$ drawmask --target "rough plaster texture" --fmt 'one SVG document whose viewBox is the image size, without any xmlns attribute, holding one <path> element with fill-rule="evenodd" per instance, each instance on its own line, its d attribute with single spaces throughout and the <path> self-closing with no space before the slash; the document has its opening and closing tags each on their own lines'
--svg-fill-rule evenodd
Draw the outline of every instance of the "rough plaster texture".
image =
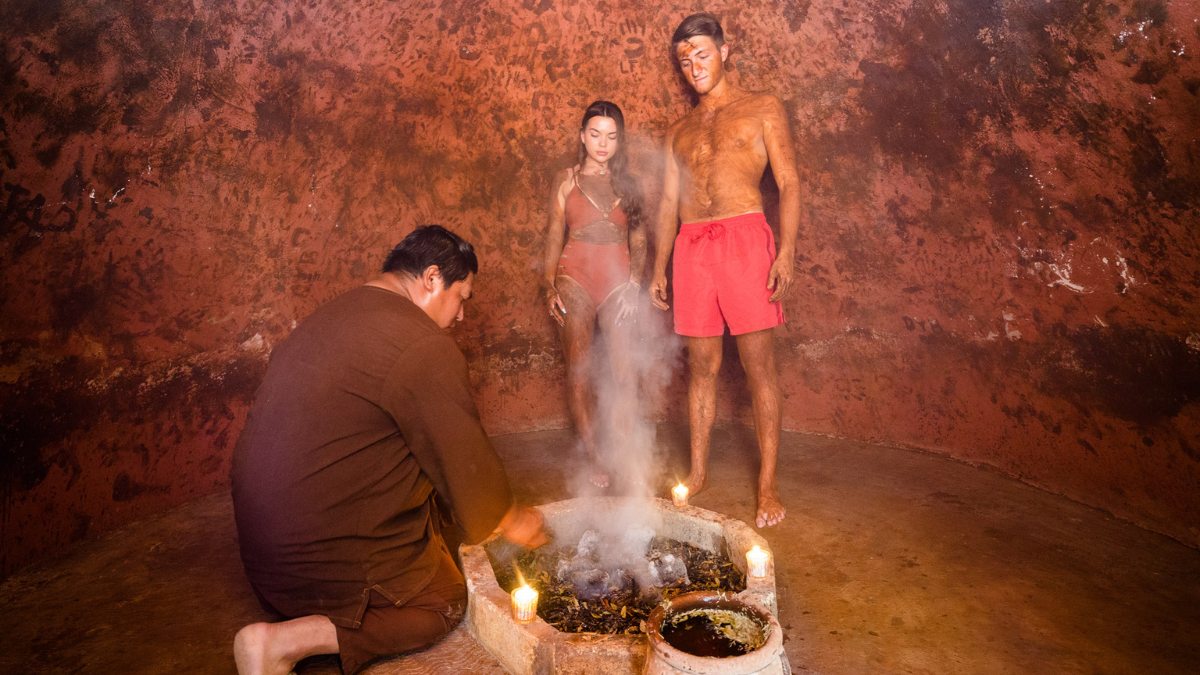
<svg viewBox="0 0 1200 675">
<path fill-rule="evenodd" d="M 0 575 L 136 517 L 214 490 L 226 481 L 230 451 L 270 349 L 319 303 L 369 278 L 388 247 L 419 222 L 442 222 L 475 240 L 485 265 L 459 341 L 469 355 L 486 423 L 493 433 L 564 425 L 562 357 L 534 288 L 549 176 L 570 161 L 577 114 L 592 98 L 607 97 L 624 105 L 633 130 L 631 147 L 654 195 L 656 138 L 689 107 L 684 86 L 671 65 L 666 39 L 683 14 L 705 8 L 722 15 L 732 42 L 734 77 L 748 88 L 775 91 L 790 111 L 812 200 L 798 252 L 798 290 L 786 303 L 790 322 L 777 332 L 787 428 L 928 448 L 1002 471 L 1200 545 L 1200 244 L 1197 240 L 1200 7 L 1181 0 L 931 0 L 724 2 L 670 6 L 624 1 L 334 2 L 13 0 L 0 6 L 0 362 L 0 469 L 3 473 Z M 745 420 L 749 405 L 730 351 L 723 419 Z M 682 390 L 678 377 L 665 415 L 679 416 Z"/>
</svg>

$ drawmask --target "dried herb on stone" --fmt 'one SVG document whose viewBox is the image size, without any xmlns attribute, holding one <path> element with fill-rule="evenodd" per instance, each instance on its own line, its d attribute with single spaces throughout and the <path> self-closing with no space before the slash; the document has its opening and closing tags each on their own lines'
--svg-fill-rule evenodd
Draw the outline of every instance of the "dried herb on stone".
<svg viewBox="0 0 1200 675">
<path fill-rule="evenodd" d="M 517 573 L 539 592 L 538 616 L 562 632 L 571 633 L 642 634 L 651 611 L 664 599 L 669 599 L 683 593 L 702 590 L 743 591 L 746 586 L 744 573 L 723 554 L 710 552 L 690 544 L 672 539 L 654 537 L 650 556 L 671 554 L 684 560 L 690 584 L 650 592 L 636 587 L 621 588 L 599 598 L 581 600 L 572 586 L 559 580 L 555 574 L 561 561 L 573 558 L 575 548 L 550 548 L 524 553 L 512 563 L 502 564 L 493 559 L 498 582 L 503 589 L 510 592 L 519 585 Z"/>
</svg>

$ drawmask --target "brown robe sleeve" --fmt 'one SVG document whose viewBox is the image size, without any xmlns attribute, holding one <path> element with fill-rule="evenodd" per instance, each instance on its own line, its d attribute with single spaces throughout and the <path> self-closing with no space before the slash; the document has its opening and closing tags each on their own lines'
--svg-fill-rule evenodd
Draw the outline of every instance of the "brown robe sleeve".
<svg viewBox="0 0 1200 675">
<path fill-rule="evenodd" d="M 382 401 L 395 420 L 405 441 L 421 469 L 429 478 L 438 494 L 450 505 L 456 520 L 463 528 L 469 542 L 476 542 L 490 536 L 513 503 L 506 473 L 480 422 L 478 411 L 471 397 L 466 360 L 451 337 L 444 334 L 432 335 L 409 347 L 397 362 L 385 383 Z"/>
</svg>

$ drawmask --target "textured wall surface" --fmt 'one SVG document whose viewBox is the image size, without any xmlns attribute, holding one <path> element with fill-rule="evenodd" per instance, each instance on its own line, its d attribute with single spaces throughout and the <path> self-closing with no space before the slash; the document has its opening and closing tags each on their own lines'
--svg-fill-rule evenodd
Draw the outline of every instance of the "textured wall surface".
<svg viewBox="0 0 1200 675">
<path fill-rule="evenodd" d="M 627 109 L 635 158 L 654 193 L 657 139 L 690 105 L 665 41 L 683 15 L 704 8 L 722 15 L 731 41 L 733 77 L 747 88 L 774 91 L 787 103 L 812 199 L 798 254 L 798 290 L 786 303 L 790 323 L 777 331 L 789 428 L 922 447 L 985 464 L 1198 545 L 1200 536 L 1200 85 L 1200 7 L 1184 0 L 932 0 L 721 2 L 665 8 L 642 2 L 451 0 L 440 2 L 150 2 L 146 0 L 10 0 L 0 13 L 0 469 L 3 473 L 0 575 L 142 515 L 217 489 L 226 482 L 230 452 L 271 348 L 319 303 L 371 277 L 387 248 L 418 223 L 442 222 L 474 240 L 485 265 L 459 338 L 470 359 L 488 429 L 497 433 L 564 424 L 561 353 L 535 290 L 550 175 L 571 160 L 577 115 L 592 98 L 610 98 Z M 749 403 L 737 368 L 729 367 L 723 418 L 745 419 Z M 679 414 L 682 389 L 677 377 L 667 414 Z"/>
</svg>

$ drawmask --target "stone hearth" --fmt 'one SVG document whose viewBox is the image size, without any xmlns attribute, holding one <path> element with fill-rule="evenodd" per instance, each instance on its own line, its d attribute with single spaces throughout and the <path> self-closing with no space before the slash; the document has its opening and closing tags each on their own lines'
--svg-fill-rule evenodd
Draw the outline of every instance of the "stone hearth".
<svg viewBox="0 0 1200 675">
<path fill-rule="evenodd" d="M 499 587 L 488 554 L 488 548 L 500 544 L 494 537 L 478 545 L 462 547 L 462 559 L 469 597 L 467 623 L 475 638 L 514 675 L 610 675 L 640 673 L 645 660 L 647 640 L 644 635 L 619 635 L 588 633 L 570 634 L 560 632 L 539 618 L 526 625 L 512 620 L 509 594 Z M 655 499 L 639 512 L 641 519 L 661 536 L 689 543 L 712 552 L 724 552 L 742 571 L 746 571 L 746 553 L 754 544 L 769 550 L 766 541 L 745 523 L 698 507 L 675 508 L 668 500 Z M 547 528 L 557 542 L 573 542 L 597 523 L 612 522 L 626 517 L 632 502 L 617 498 L 587 498 L 562 501 L 538 507 L 545 517 Z M 747 589 L 735 596 L 757 603 L 773 613 L 777 610 L 773 559 L 766 579 L 747 579 Z"/>
</svg>

